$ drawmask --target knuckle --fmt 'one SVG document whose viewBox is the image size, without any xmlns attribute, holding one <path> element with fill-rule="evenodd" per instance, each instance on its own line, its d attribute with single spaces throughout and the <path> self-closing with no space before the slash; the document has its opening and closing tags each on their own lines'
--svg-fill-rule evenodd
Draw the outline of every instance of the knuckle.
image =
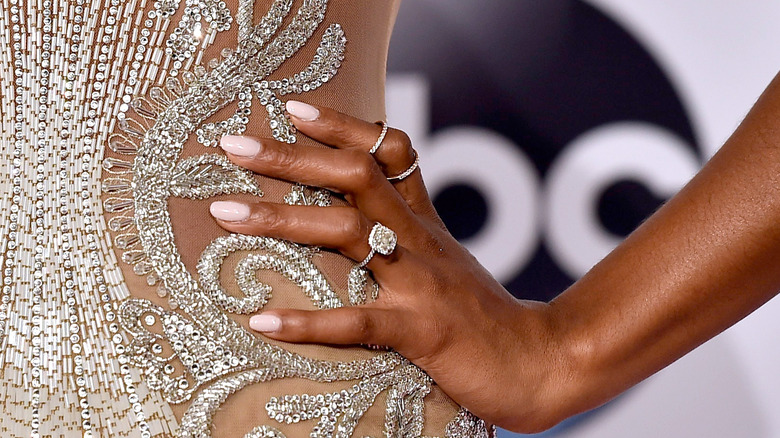
<svg viewBox="0 0 780 438">
<path fill-rule="evenodd" d="M 376 183 L 378 174 L 381 174 L 381 170 L 373 157 L 372 157 L 364 151 L 354 149 L 346 151 L 349 155 L 349 176 L 350 186 L 356 189 L 361 189 L 367 187 L 371 187 Z"/>
<path fill-rule="evenodd" d="M 427 335 L 427 354 L 434 356 L 447 349 L 450 344 L 450 337 L 449 333 L 452 333 L 445 324 L 437 319 L 432 319 L 427 322 L 428 327 L 424 328 Z"/>
<path fill-rule="evenodd" d="M 287 169 L 300 163 L 300 157 L 299 157 L 296 149 L 292 148 L 285 144 L 279 144 L 274 147 L 269 147 L 264 150 L 262 154 L 259 154 L 262 160 L 280 169 Z"/>
<path fill-rule="evenodd" d="M 369 342 L 373 339 L 373 335 L 375 331 L 375 323 L 371 317 L 365 312 L 355 312 L 352 318 L 351 324 L 355 335 L 361 342 Z"/>
<path fill-rule="evenodd" d="M 359 143 L 359 134 L 354 126 L 354 122 L 348 115 L 338 112 L 334 112 L 332 116 L 332 123 L 329 125 L 330 133 L 333 139 L 341 143 L 350 144 Z"/>
<path fill-rule="evenodd" d="M 282 331 L 284 335 L 292 337 L 295 339 L 308 339 L 311 333 L 310 326 L 311 325 L 308 317 L 300 314 L 290 314 L 285 316 L 284 324 L 282 324 Z"/>
<path fill-rule="evenodd" d="M 429 266 L 424 272 L 420 273 L 420 281 L 422 281 L 425 286 L 426 294 L 432 297 L 438 301 L 445 300 L 450 293 L 453 283 L 449 277 L 449 274 L 439 267 Z"/>
<path fill-rule="evenodd" d="M 277 231 L 282 228 L 284 228 L 286 221 L 276 206 L 259 204 L 255 206 L 252 216 L 252 221 L 255 226 L 265 231 Z"/>
<path fill-rule="evenodd" d="M 404 131 L 396 129 L 392 129 L 388 131 L 385 148 L 385 153 L 389 160 L 396 162 L 402 162 L 404 163 L 413 158 L 413 151 L 411 139 Z"/>
<path fill-rule="evenodd" d="M 450 347 L 452 329 L 434 312 L 427 310 L 424 314 L 415 307 L 408 310 L 403 318 L 404 333 L 400 336 L 398 347 L 400 352 L 415 363 L 430 361 L 442 356 Z M 440 313 L 444 309 L 437 309 Z"/>
<path fill-rule="evenodd" d="M 412 148 L 412 143 L 411 139 L 405 131 L 394 129 L 393 134 L 399 136 L 398 140 L 405 148 L 410 149 Z"/>
<path fill-rule="evenodd" d="M 408 311 L 405 320 L 406 331 L 411 335 L 411 338 L 407 337 L 407 342 L 411 342 L 409 354 L 413 355 L 417 358 L 427 358 L 438 357 L 450 348 L 452 341 L 452 337 L 456 331 L 447 320 L 447 314 L 449 314 L 451 309 L 437 305 L 434 303 L 429 306 L 424 313 L 419 310 L 419 302 L 418 305 Z"/>
<path fill-rule="evenodd" d="M 360 245 L 362 245 L 368 234 L 367 229 L 368 227 L 361 214 L 357 209 L 349 209 L 343 220 L 338 224 L 341 228 L 339 231 L 341 236 L 345 236 L 347 245 L 354 247 Z"/>
<path fill-rule="evenodd" d="M 440 255 L 440 253 L 446 245 L 442 238 L 434 232 L 429 232 L 426 228 L 426 232 L 418 234 L 422 234 L 416 238 L 417 247 L 425 253 L 430 254 L 436 256 Z"/>
</svg>

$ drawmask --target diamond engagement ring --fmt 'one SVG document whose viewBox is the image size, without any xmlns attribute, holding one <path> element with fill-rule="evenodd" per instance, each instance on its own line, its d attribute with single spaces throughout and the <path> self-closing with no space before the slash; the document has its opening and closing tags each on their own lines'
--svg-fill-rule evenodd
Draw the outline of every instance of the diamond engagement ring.
<svg viewBox="0 0 780 438">
<path fill-rule="evenodd" d="M 391 254 L 395 250 L 397 242 L 397 235 L 389 228 L 377 222 L 373 227 L 369 235 L 368 242 L 371 249 L 368 255 L 363 261 L 359 263 L 358 267 L 361 268 L 365 267 L 370 261 L 376 253 L 378 253 L 386 256 Z"/>
<path fill-rule="evenodd" d="M 369 154 L 374 154 L 379 148 L 382 144 L 388 132 L 388 125 L 386 121 L 381 121 L 376 123 L 381 124 L 382 128 L 381 132 L 377 140 L 370 150 L 369 149 Z"/>
</svg>

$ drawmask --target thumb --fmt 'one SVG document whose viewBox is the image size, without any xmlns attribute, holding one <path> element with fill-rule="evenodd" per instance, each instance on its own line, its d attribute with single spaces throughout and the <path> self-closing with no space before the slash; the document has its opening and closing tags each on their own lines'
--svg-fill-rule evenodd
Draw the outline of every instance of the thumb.
<svg viewBox="0 0 780 438">
<path fill-rule="evenodd" d="M 359 344 L 370 344 L 398 348 L 404 337 L 400 327 L 404 327 L 400 320 L 397 310 L 366 306 L 358 306 L 325 310 L 309 311 L 286 309 L 273 309 L 252 317 L 249 324 L 252 329 L 274 339 L 295 343 L 312 343 L 346 345 Z"/>
</svg>

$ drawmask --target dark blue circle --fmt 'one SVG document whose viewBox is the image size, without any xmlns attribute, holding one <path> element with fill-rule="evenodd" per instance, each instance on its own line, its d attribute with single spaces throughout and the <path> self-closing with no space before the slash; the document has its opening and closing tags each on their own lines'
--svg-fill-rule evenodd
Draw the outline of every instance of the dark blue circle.
<svg viewBox="0 0 780 438">
<path fill-rule="evenodd" d="M 577 0 L 548 0 L 541 2 L 510 0 L 481 1 L 477 0 L 452 1 L 430 0 L 423 2 L 407 2 L 402 6 L 391 44 L 389 72 L 423 74 L 431 86 L 431 128 L 433 132 L 452 126 L 471 125 L 489 129 L 508 137 L 524 151 L 543 178 L 554 160 L 573 139 L 598 126 L 619 121 L 638 121 L 659 126 L 676 134 L 699 156 L 697 141 L 684 106 L 664 71 L 641 44 L 613 20 L 589 5 Z M 506 286 L 515 296 L 543 300 L 552 299 L 574 281 L 556 265 L 542 242 L 531 261 Z M 598 208 L 608 216 L 601 215 L 606 228 L 623 236 L 658 206 L 613 195 L 609 189 Z M 455 229 L 467 228 L 476 221 L 469 210 L 455 206 L 441 213 L 449 227 Z M 638 190 L 635 195 L 643 198 L 643 190 Z"/>
</svg>

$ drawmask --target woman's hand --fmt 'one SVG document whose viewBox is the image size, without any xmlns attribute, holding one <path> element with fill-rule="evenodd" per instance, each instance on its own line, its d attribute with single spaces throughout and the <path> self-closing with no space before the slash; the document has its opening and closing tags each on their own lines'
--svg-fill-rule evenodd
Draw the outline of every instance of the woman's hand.
<svg viewBox="0 0 780 438">
<path fill-rule="evenodd" d="M 404 173 L 415 161 L 416 155 L 406 134 L 392 128 L 374 155 L 368 153 L 380 135 L 382 127 L 329 110 L 291 101 L 287 106 L 297 130 L 331 148 L 308 147 L 246 137 L 225 137 L 221 144 L 233 162 L 259 174 L 328 189 L 344 195 L 350 206 L 324 208 L 259 202 L 251 204 L 215 202 L 210 209 L 222 227 L 232 232 L 273 237 L 303 244 L 331 248 L 360 263 L 370 253 L 369 232 L 378 222 L 397 232 L 398 244 L 389 257 L 376 253 L 367 264 L 380 288 L 378 299 L 370 304 L 322 311 L 272 310 L 253 317 L 250 326 L 272 338 L 290 342 L 341 344 L 372 344 L 391 347 L 427 372 L 448 395 L 480 417 L 505 428 L 531 431 L 547 428 L 562 418 L 539 407 L 551 406 L 569 372 L 563 349 L 556 345 L 547 315 L 548 304 L 517 301 L 450 235 L 436 213 L 418 170 L 401 181 L 391 182 L 387 178 Z M 543 361 L 525 361 L 525 357 L 544 357 Z"/>
<path fill-rule="evenodd" d="M 368 265 L 381 288 L 378 301 L 367 305 L 317 312 L 275 310 L 253 317 L 252 326 L 273 338 L 293 342 L 388 345 L 429 373 L 449 396 L 482 418 L 505 428 L 526 432 L 541 431 L 572 415 L 599 406 L 721 332 L 777 294 L 780 284 L 780 81 L 776 78 L 735 133 L 691 182 L 587 274 L 549 304 L 515 300 L 450 236 L 432 207 L 419 172 L 393 184 L 386 179 L 408 170 L 415 156 L 406 135 L 393 129 L 375 155 L 367 153 L 379 135 L 380 127 L 327 110 L 291 101 L 287 106 L 299 131 L 332 148 L 293 146 L 267 140 L 227 137 L 221 143 L 235 163 L 265 175 L 325 188 L 344 194 L 350 206 L 326 208 L 257 204 L 214 203 L 211 211 L 223 227 L 235 232 L 276 237 L 301 243 L 332 248 L 359 262 L 369 254 L 368 234 L 376 222 L 382 223 L 398 233 L 398 247 L 389 256 L 375 255 Z"/>
</svg>

